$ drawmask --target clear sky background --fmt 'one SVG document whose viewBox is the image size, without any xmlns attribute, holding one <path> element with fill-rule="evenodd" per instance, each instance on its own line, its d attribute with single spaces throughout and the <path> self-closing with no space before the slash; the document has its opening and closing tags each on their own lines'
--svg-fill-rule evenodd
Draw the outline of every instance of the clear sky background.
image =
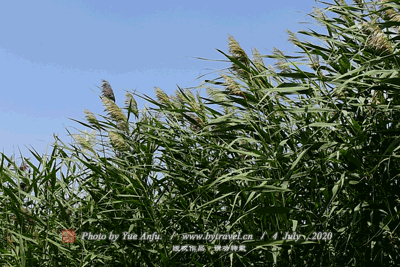
<svg viewBox="0 0 400 267">
<path fill-rule="evenodd" d="M 84 108 L 98 114 L 104 114 L 100 94 L 101 79 L 107 80 L 114 90 L 117 105 L 123 105 L 125 90 L 146 94 L 154 98 L 154 86 L 161 88 L 168 94 L 173 94 L 178 85 L 183 88 L 199 86 L 204 79 L 216 78 L 215 73 L 196 80 L 199 76 L 213 71 L 230 67 L 230 63 L 207 61 L 191 58 L 196 57 L 218 60 L 227 59 L 214 48 L 228 52 L 228 34 L 232 35 L 251 58 L 252 48 L 256 47 L 261 55 L 272 54 L 273 46 L 289 54 L 297 50 L 287 40 L 286 28 L 293 32 L 313 26 L 299 22 L 313 22 L 307 15 L 316 4 L 314 0 L 247 1 L 152 1 L 54 0 L 20 1 L 2 1 L 1 7 L 0 70 L 1 75 L 0 100 L 0 151 L 9 156 L 15 152 L 18 159 L 20 149 L 24 157 L 33 158 L 27 148 L 32 147 L 41 154 L 52 151 L 49 143 L 54 142 L 53 133 L 57 134 L 65 142 L 72 142 L 64 127 L 75 133 L 73 126 L 83 131 L 84 127 L 68 118 L 84 121 Z M 136 99 L 141 110 L 145 101 Z M 274 64 L 266 60 L 266 64 Z"/>
</svg>

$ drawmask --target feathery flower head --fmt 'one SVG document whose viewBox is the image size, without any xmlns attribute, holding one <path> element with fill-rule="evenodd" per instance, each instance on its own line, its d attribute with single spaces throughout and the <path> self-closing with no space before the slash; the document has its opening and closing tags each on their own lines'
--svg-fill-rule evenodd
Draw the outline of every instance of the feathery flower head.
<svg viewBox="0 0 400 267">
<path fill-rule="evenodd" d="M 112 119 L 116 120 L 117 121 L 127 121 L 127 119 L 125 115 L 122 111 L 114 102 L 107 98 L 103 98 L 102 101 L 106 109 L 106 111 L 108 111 Z"/>
<path fill-rule="evenodd" d="M 228 43 L 229 52 L 230 54 L 237 59 L 242 63 L 247 63 L 248 65 L 248 59 L 247 55 L 244 50 L 240 47 L 239 43 L 238 43 L 230 34 L 228 38 L 229 44 Z"/>
<path fill-rule="evenodd" d="M 155 88 L 156 97 L 160 103 L 168 105 L 172 104 L 170 102 L 170 100 L 167 94 L 161 89 L 157 87 L 153 87 Z"/>
<path fill-rule="evenodd" d="M 206 92 L 209 97 L 213 100 L 217 102 L 221 102 L 226 100 L 226 96 L 225 95 L 221 93 L 221 90 L 209 87 L 207 89 L 206 87 Z"/>
<path fill-rule="evenodd" d="M 325 24 L 323 23 L 327 18 L 322 9 L 317 7 L 313 7 L 313 13 L 312 11 L 313 16 L 318 22 L 319 25 L 324 26 Z"/>
<path fill-rule="evenodd" d="M 99 123 L 97 119 L 93 113 L 86 109 L 84 109 L 84 113 L 86 114 L 85 117 L 87 121 L 88 121 L 91 126 L 96 128 L 99 129 Z"/>
<path fill-rule="evenodd" d="M 125 97 L 125 105 L 127 105 L 129 107 L 130 104 L 133 108 L 133 109 L 137 110 L 137 103 L 133 96 L 128 91 L 125 95 L 126 99 Z"/>
<path fill-rule="evenodd" d="M 277 57 L 277 61 L 274 63 L 275 67 L 283 72 L 287 73 L 291 71 L 285 56 L 283 52 L 278 49 L 274 47 L 273 50 L 273 55 Z"/>
<path fill-rule="evenodd" d="M 96 140 L 96 132 L 93 130 L 89 133 L 85 130 L 80 132 L 84 135 L 77 134 L 73 134 L 73 137 L 76 142 L 83 148 L 83 152 L 85 152 L 87 150 L 94 152 L 94 150 L 93 148 Z"/>
<path fill-rule="evenodd" d="M 249 67 L 250 63 L 249 59 L 247 55 L 244 50 L 243 50 L 235 39 L 230 35 L 229 35 L 228 39 L 228 43 L 229 53 L 237 60 L 242 64 L 247 67 Z M 235 64 L 233 62 L 231 69 L 238 75 L 243 78 L 249 78 L 249 74 L 244 70 Z"/>
<path fill-rule="evenodd" d="M 384 4 L 389 2 L 389 0 L 382 0 L 380 4 L 382 4 L 381 9 L 387 9 L 384 11 L 379 13 L 382 17 L 384 20 L 388 20 L 394 22 L 400 22 L 400 16 L 398 11 L 397 11 L 393 8 Z M 395 28 L 400 31 L 400 27 L 398 26 L 397 26 L 393 28 Z"/>
<path fill-rule="evenodd" d="M 289 30 L 287 30 L 288 36 L 289 34 L 288 41 L 290 42 L 296 46 L 300 46 L 301 44 L 301 43 L 294 33 Z"/>
<path fill-rule="evenodd" d="M 184 101 L 197 113 L 200 113 L 201 111 L 201 110 L 192 91 L 186 88 L 184 92 L 185 96 L 183 96 Z"/>
<path fill-rule="evenodd" d="M 115 97 L 112 89 L 110 85 L 106 80 L 102 80 L 103 84 L 102 82 L 102 92 L 104 97 L 106 97 L 114 102 L 115 102 Z"/>
<path fill-rule="evenodd" d="M 374 22 L 375 21 L 372 21 L 368 23 L 362 23 L 361 26 L 361 31 L 369 35 L 367 42 L 368 42 L 368 45 L 374 48 L 378 51 L 385 52 L 393 53 L 393 49 L 388 39 L 385 34 Z"/>
<path fill-rule="evenodd" d="M 245 97 L 244 93 L 241 91 L 239 86 L 233 79 L 226 75 L 222 74 L 221 75 L 225 81 L 226 88 L 231 94 L 239 96 Z"/>
<path fill-rule="evenodd" d="M 181 105 L 183 107 L 185 104 L 184 96 L 182 95 L 180 91 L 176 90 L 175 89 L 175 93 L 177 100 Z"/>
<path fill-rule="evenodd" d="M 139 114 L 137 106 L 137 103 L 132 95 L 128 91 L 125 95 L 125 104 L 127 109 L 129 109 L 130 106 L 132 111 L 135 114 L 136 118 L 137 118 Z"/>
<path fill-rule="evenodd" d="M 253 61 L 256 67 L 260 70 L 265 69 L 265 65 L 262 58 L 260 54 L 256 48 L 253 48 L 252 54 L 253 56 Z"/>
<path fill-rule="evenodd" d="M 129 150 L 129 146 L 128 145 L 119 133 L 112 131 L 109 132 L 109 137 L 111 144 L 116 150 L 121 151 L 127 151 Z"/>
<path fill-rule="evenodd" d="M 111 100 L 107 98 L 102 98 L 103 104 L 108 112 L 110 116 L 117 124 L 117 126 L 120 130 L 127 131 L 129 128 L 128 120 L 126 116 L 118 106 Z"/>
</svg>

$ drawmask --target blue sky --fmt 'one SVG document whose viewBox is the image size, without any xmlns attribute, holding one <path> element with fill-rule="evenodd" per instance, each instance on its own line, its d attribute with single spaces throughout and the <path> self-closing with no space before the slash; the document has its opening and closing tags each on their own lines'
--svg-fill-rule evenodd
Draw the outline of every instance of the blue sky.
<svg viewBox="0 0 400 267">
<path fill-rule="evenodd" d="M 261 54 L 271 54 L 274 47 L 290 53 L 296 50 L 287 40 L 286 28 L 294 32 L 312 26 L 298 23 L 312 20 L 307 15 L 317 3 L 313 0 L 250 1 L 191 1 L 112 1 L 39 0 L 35 1 L 7 1 L 2 3 L 0 53 L 0 69 L 2 79 L 0 91 L 0 151 L 10 156 L 15 152 L 18 159 L 20 149 L 24 157 L 32 157 L 27 148 L 31 146 L 41 154 L 46 152 L 46 148 L 53 140 L 53 132 L 66 142 L 72 142 L 64 127 L 76 132 L 72 127 L 84 130 L 82 126 L 67 118 L 84 121 L 84 108 L 101 115 L 104 109 L 99 97 L 102 78 L 107 80 L 114 90 L 117 105 L 123 105 L 125 90 L 146 94 L 154 98 L 154 86 L 161 88 L 168 94 L 173 94 L 178 85 L 183 88 L 199 86 L 202 80 L 217 77 L 212 74 L 197 80 L 200 75 L 229 67 L 229 63 L 199 60 L 190 57 L 198 57 L 217 60 L 226 60 L 215 48 L 228 52 L 227 44 L 228 34 L 232 35 L 250 57 L 252 48 L 256 47 Z M 146 102 L 137 99 L 140 109 Z"/>
</svg>

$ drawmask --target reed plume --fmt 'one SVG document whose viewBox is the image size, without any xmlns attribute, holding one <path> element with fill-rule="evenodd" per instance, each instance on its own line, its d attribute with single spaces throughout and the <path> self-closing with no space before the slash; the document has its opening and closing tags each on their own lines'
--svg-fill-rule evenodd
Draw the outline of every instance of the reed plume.
<svg viewBox="0 0 400 267">
<path fill-rule="evenodd" d="M 103 97 L 105 97 L 113 101 L 114 103 L 115 101 L 115 97 L 112 89 L 110 85 L 106 80 L 102 80 L 103 84 L 102 82 L 102 89 Z"/>
</svg>

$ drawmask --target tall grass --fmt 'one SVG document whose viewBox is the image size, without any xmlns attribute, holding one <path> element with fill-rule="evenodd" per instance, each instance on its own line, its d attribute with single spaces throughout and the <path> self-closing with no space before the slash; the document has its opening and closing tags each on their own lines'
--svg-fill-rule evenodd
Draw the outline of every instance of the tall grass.
<svg viewBox="0 0 400 267">
<path fill-rule="evenodd" d="M 324 42 L 324 47 L 300 39 L 289 31 L 289 40 L 300 49 L 299 56 L 288 56 L 276 49 L 272 55 L 262 55 L 255 49 L 251 60 L 234 38 L 229 36 L 229 55 L 218 49 L 232 64 L 228 72 L 221 72 L 216 79 L 206 80 L 208 97 L 180 88 L 171 97 L 156 87 L 157 100 L 144 95 L 127 93 L 125 105 L 121 108 L 108 98 L 102 98 L 107 115 L 97 115 L 85 110 L 86 122 L 76 121 L 93 131 L 75 136 L 76 144 L 54 143 L 52 155 L 42 157 L 31 151 L 40 162 L 38 167 L 25 160 L 31 171 L 21 170 L 16 162 L 2 154 L 1 166 L 1 228 L 3 232 L 1 263 L 13 266 L 271 266 L 364 266 L 374 263 L 390 266 L 399 261 L 399 172 L 399 76 L 397 30 L 400 25 L 397 16 L 400 7 L 396 1 L 373 2 L 355 1 L 353 6 L 337 0 L 321 10 L 316 9 L 311 16 L 327 30 L 325 35 L 311 30 L 298 32 Z M 107 240 L 83 240 L 83 233 L 124 233 L 158 233 L 162 240 L 111 241 Z M 181 240 L 186 233 L 252 234 L 252 240 Z M 78 234 L 76 242 L 67 245 L 61 242 L 61 229 L 75 229 Z M 204 252 L 176 252 L 175 245 L 205 245 Z M 150 109 L 138 110 L 134 96 L 141 97 L 153 105 Z M 301 234 L 300 240 L 283 240 L 284 232 Z M 276 69 L 263 63 L 263 58 L 277 59 Z M 315 233 L 333 233 L 327 238 L 312 239 Z M 21 179 L 28 188 L 20 188 Z M 238 250 L 238 246 L 245 246 L 245 251 Z"/>
</svg>

